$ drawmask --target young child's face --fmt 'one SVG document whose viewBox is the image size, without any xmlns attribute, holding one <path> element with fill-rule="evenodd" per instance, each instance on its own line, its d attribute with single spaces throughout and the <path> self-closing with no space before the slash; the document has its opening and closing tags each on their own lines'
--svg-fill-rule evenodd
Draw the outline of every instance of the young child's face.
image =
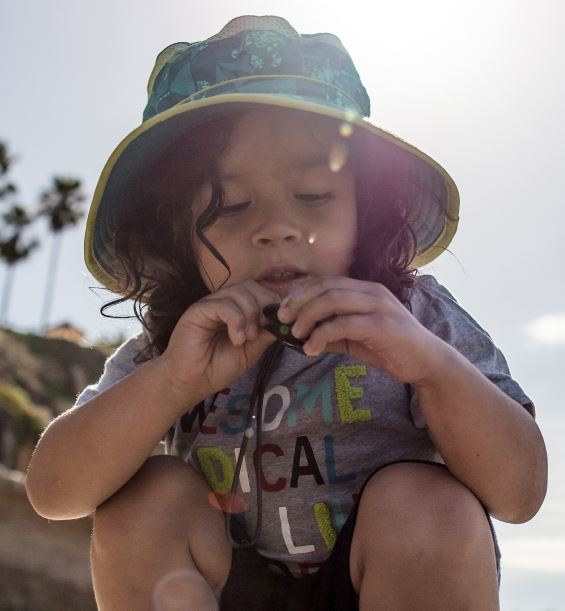
<svg viewBox="0 0 565 611">
<path fill-rule="evenodd" d="M 235 124 L 228 147 L 219 159 L 219 174 L 225 193 L 224 213 L 203 233 L 225 259 L 231 271 L 229 278 L 226 269 L 201 241 L 195 236 L 195 247 L 203 280 L 210 291 L 252 279 L 283 297 L 311 277 L 330 275 L 346 275 L 353 260 L 357 233 L 357 213 L 353 173 L 346 165 L 340 169 L 330 169 L 330 159 L 337 144 L 343 148 L 336 124 L 315 115 L 275 109 L 256 109 L 248 112 Z M 193 204 L 196 216 L 205 209 L 211 197 L 211 185 L 206 183 L 199 191 Z"/>
</svg>

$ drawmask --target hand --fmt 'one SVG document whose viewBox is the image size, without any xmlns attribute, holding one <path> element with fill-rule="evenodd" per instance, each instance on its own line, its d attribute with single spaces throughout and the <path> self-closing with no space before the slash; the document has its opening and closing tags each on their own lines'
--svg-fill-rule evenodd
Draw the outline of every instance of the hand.
<svg viewBox="0 0 565 611">
<path fill-rule="evenodd" d="M 172 334 L 167 348 L 163 355 L 172 385 L 184 391 L 188 390 L 202 400 L 229 385 L 255 364 L 264 350 L 277 339 L 261 326 L 268 322 L 261 310 L 269 303 L 280 303 L 280 297 L 253 280 L 223 288 L 191 305 L 180 318 Z"/>
<path fill-rule="evenodd" d="M 343 277 L 319 277 L 303 285 L 284 299 L 278 312 L 279 319 L 287 324 L 294 323 L 290 329 L 294 336 L 308 339 L 303 348 L 307 355 L 315 356 L 325 351 L 345 353 L 369 365 L 386 371 L 398 381 L 415 385 L 425 385 L 428 379 L 437 374 L 437 368 L 444 362 L 449 346 L 423 326 L 395 296 L 382 284 Z"/>
</svg>

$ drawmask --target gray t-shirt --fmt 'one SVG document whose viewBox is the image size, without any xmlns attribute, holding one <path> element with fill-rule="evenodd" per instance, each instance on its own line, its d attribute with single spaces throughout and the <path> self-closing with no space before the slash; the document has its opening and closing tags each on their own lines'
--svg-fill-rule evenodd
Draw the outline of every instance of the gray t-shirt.
<svg viewBox="0 0 565 611">
<path fill-rule="evenodd" d="M 295 576 L 313 570 L 326 559 L 363 483 L 379 467 L 398 460 L 415 459 L 443 462 L 430 437 L 415 393 L 385 373 L 341 354 L 327 353 L 313 360 L 285 347 L 281 362 L 268 382 L 265 395 L 262 434 L 263 503 L 262 528 L 257 548 L 266 557 L 284 562 Z M 215 492 L 229 493 L 243 436 L 250 397 L 258 365 L 233 384 L 219 393 L 212 405 L 212 397 L 175 422 L 167 439 L 167 451 L 182 458 L 201 471 Z M 457 303 L 451 294 L 431 276 L 420 276 L 410 295 L 411 313 L 427 328 L 459 351 L 496 385 L 534 414 L 533 403 L 511 377 L 504 357 L 484 330 Z M 97 384 L 86 388 L 76 401 L 81 404 L 135 370 L 134 358 L 148 343 L 142 333 L 128 341 L 107 361 L 104 373 Z M 254 533 L 257 516 L 254 465 L 256 459 L 255 432 L 252 427 L 239 479 L 239 494 L 249 509 L 242 515 L 250 534 Z"/>
</svg>

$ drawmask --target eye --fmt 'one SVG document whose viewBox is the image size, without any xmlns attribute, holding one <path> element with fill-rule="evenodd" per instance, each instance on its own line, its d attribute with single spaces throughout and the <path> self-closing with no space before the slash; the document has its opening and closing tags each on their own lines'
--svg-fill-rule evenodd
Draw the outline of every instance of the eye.
<svg viewBox="0 0 565 611">
<path fill-rule="evenodd" d="M 295 197 L 301 201 L 310 204 L 319 204 L 324 203 L 334 198 L 333 192 L 326 192 L 328 193 L 314 194 L 296 194 Z"/>
<path fill-rule="evenodd" d="M 222 207 L 219 216 L 226 217 L 235 216 L 242 212 L 252 203 L 248 201 L 237 204 Z"/>
</svg>

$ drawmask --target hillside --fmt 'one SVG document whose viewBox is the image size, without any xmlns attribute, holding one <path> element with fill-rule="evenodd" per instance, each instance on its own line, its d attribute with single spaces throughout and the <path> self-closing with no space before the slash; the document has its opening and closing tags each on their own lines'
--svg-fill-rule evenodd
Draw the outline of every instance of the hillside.
<svg viewBox="0 0 565 611">
<path fill-rule="evenodd" d="M 72 405 L 77 394 L 85 385 L 98 379 L 102 371 L 106 355 L 112 350 L 111 346 L 96 347 L 87 345 L 85 341 L 82 345 L 62 339 L 43 337 L 31 334 L 23 334 L 0 328 L 0 380 L 17 386 L 24 389 L 33 403 L 45 407 L 54 414 L 60 413 Z"/>
<path fill-rule="evenodd" d="M 32 451 L 43 428 L 52 417 L 71 407 L 78 392 L 86 385 L 98 379 L 102 371 L 106 355 L 113 347 L 94 348 L 82 343 L 18 333 L 0 328 L 0 611 L 62 611 L 67 609 L 96 610 L 90 581 L 89 548 L 91 522 L 90 518 L 61 522 L 48 521 L 37 515 L 30 505 L 25 492 L 25 472 Z"/>
</svg>

